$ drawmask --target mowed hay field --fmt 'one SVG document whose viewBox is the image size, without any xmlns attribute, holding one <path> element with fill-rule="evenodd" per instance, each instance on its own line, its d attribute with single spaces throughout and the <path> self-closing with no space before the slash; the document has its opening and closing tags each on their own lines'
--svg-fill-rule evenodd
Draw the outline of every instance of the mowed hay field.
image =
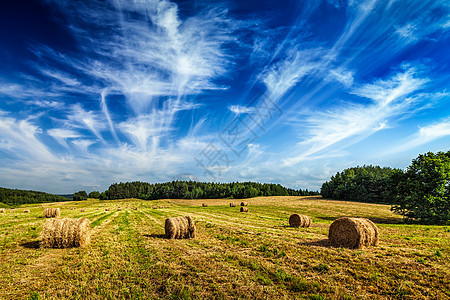
<svg viewBox="0 0 450 300">
<path fill-rule="evenodd" d="M 400 223 L 401 218 L 391 213 L 390 206 L 325 200 L 318 197 L 260 197 L 247 200 L 249 212 L 240 213 L 240 206 L 230 207 L 228 203 L 241 201 L 227 199 L 213 200 L 168 200 L 146 201 L 133 199 L 104 201 L 94 200 L 25 206 L 0 214 L 0 299 L 274 299 L 450 299 L 450 226 L 409 225 Z M 91 244 L 83 248 L 55 249 L 40 249 L 39 245 L 44 222 L 43 213 L 44 207 L 60 207 L 62 217 L 78 218 L 85 217 L 91 221 Z M 329 225 L 341 216 L 364 217 L 373 221 L 379 229 L 380 238 L 378 246 L 356 250 L 331 247 L 327 239 Z M 172 240 L 164 238 L 165 217 L 193 216 L 197 232 L 194 239 Z M 309 228 L 289 228 L 289 215 L 297 213 L 309 216 L 313 222 Z M 23 213 L 24 209 L 29 209 L 30 213 Z"/>
</svg>

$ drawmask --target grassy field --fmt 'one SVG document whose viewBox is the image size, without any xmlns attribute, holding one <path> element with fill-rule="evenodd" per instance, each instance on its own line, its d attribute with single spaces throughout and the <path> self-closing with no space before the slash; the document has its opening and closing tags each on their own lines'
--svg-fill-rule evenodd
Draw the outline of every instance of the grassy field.
<svg viewBox="0 0 450 300">
<path fill-rule="evenodd" d="M 0 299 L 227 299 L 231 298 L 252 299 L 450 299 L 450 226 L 407 225 L 401 223 L 401 218 L 391 213 L 390 206 L 325 200 L 317 197 L 260 197 L 247 200 L 249 213 L 239 213 L 239 207 L 229 208 L 229 200 L 169 200 L 145 201 L 133 199 L 106 201 L 89 200 L 85 201 L 23 206 L 0 214 Z M 43 223 L 42 213 L 45 206 L 60 207 L 62 217 L 87 217 L 92 223 L 92 241 L 88 247 L 65 249 L 40 249 L 39 244 Z M 356 250 L 330 247 L 327 238 L 329 224 L 340 216 L 367 217 L 376 223 L 380 231 L 380 242 L 378 247 Z M 192 215 L 197 225 L 197 237 L 189 240 L 168 240 L 163 237 L 165 217 Z M 310 228 L 288 228 L 288 219 L 291 213 L 301 213 L 310 216 L 313 222 Z M 30 209 L 31 213 L 23 213 L 23 209 Z M 200 207 L 205 201 L 209 207 Z"/>
</svg>

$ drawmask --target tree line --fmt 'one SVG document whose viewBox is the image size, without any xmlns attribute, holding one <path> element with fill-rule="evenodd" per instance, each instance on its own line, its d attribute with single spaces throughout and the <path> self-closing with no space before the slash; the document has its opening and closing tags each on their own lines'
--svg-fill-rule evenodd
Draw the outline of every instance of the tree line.
<svg viewBox="0 0 450 300">
<path fill-rule="evenodd" d="M 388 186 L 391 177 L 394 172 L 398 172 L 401 170 L 384 167 L 368 165 L 369 166 L 360 166 L 349 168 L 337 173 L 331 177 L 331 180 L 322 184 L 321 191 L 322 197 L 332 199 L 351 201 L 357 201 L 373 203 L 390 203 L 389 190 Z"/>
<path fill-rule="evenodd" d="M 112 184 L 105 192 L 100 193 L 99 199 L 105 200 L 116 199 L 135 198 L 147 200 L 164 199 L 162 198 L 175 199 L 196 199 L 219 198 L 234 198 L 238 199 L 255 197 L 260 196 L 301 196 L 318 195 L 318 191 L 298 190 L 283 187 L 279 184 L 273 184 L 250 182 L 216 183 L 191 181 L 175 181 L 163 183 L 151 183 L 136 181 L 137 182 L 116 183 Z"/>
<path fill-rule="evenodd" d="M 9 205 L 15 206 L 21 204 L 28 204 L 48 202 L 56 202 L 67 201 L 70 200 L 62 196 L 42 192 L 26 190 L 11 189 L 5 188 L 0 187 L 0 202 Z"/>
<path fill-rule="evenodd" d="M 450 151 L 434 153 L 430 152 L 419 155 L 406 170 L 394 169 L 387 167 L 383 168 L 376 166 L 365 166 L 346 169 L 331 177 L 330 181 L 323 183 L 320 194 L 325 198 L 344 200 L 392 204 L 393 211 L 404 216 L 407 220 L 418 220 L 428 223 L 437 223 L 450 221 Z"/>
</svg>

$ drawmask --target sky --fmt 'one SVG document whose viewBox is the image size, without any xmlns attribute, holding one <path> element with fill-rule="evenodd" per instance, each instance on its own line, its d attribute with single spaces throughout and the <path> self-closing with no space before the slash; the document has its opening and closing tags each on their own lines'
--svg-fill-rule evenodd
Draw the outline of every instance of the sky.
<svg viewBox="0 0 450 300">
<path fill-rule="evenodd" d="M 450 5 L 448 1 L 430 0 L 303 0 L 214 1 L 200 0 L 171 1 L 149 0 L 72 1 L 68 0 L 19 0 L 0 3 L 0 186 L 57 193 L 72 193 L 79 190 L 104 191 L 112 183 L 129 181 L 162 182 L 177 180 L 190 180 L 223 182 L 252 181 L 281 184 L 291 188 L 316 190 L 335 173 L 351 167 L 371 164 L 405 169 L 419 153 L 448 151 L 450 147 Z"/>
</svg>

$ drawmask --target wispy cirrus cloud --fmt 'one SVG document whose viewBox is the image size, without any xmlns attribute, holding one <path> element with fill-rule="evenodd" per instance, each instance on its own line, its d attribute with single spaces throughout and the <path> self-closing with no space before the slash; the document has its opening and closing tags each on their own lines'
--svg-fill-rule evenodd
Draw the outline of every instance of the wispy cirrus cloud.
<svg viewBox="0 0 450 300">
<path fill-rule="evenodd" d="M 350 93 L 371 101 L 367 104 L 361 104 L 352 102 L 348 102 L 326 111 L 313 112 L 311 116 L 304 119 L 308 125 L 300 130 L 306 130 L 305 141 L 299 143 L 300 148 L 302 148 L 301 154 L 284 160 L 285 165 L 292 165 L 304 160 L 316 153 L 345 140 L 347 148 L 353 143 L 369 136 L 378 131 L 388 128 L 392 118 L 400 116 L 406 113 L 415 107 L 416 103 L 413 98 L 407 97 L 412 93 L 421 90 L 429 80 L 420 76 L 415 68 L 410 67 L 402 72 L 397 73 L 385 80 L 377 80 L 373 83 L 362 85 L 353 89 Z M 347 140 L 352 138 L 354 142 Z"/>
<path fill-rule="evenodd" d="M 52 137 L 58 141 L 59 143 L 67 148 L 69 147 L 67 141 L 69 139 L 74 139 L 82 137 L 79 133 L 73 130 L 69 130 L 60 128 L 56 128 L 52 129 L 49 129 L 47 133 Z"/>
<path fill-rule="evenodd" d="M 401 144 L 393 147 L 385 152 L 390 154 L 402 152 L 416 148 L 442 138 L 450 136 L 450 119 L 447 118 L 438 122 L 433 123 L 428 125 L 419 127 L 419 130 L 414 134 L 404 139 Z"/>
<path fill-rule="evenodd" d="M 355 163 L 354 156 L 362 142 L 397 131 L 398 124 L 432 124 L 421 127 L 416 135 L 403 138 L 410 149 L 420 142 L 431 143 L 447 136 L 447 109 L 448 67 L 444 64 L 448 39 L 448 6 L 442 1 L 395 1 L 375 0 L 353 1 L 291 1 L 269 5 L 260 2 L 247 12 L 249 4 L 237 1 L 211 2 L 172 2 L 167 0 L 109 1 L 89 1 L 47 0 L 48 6 L 58 12 L 57 22 L 73 40 L 68 46 L 52 46 L 38 40 L 27 45 L 31 56 L 21 59 L 27 66 L 10 73 L 0 72 L 0 109 L 7 111 L 0 114 L 0 175 L 1 182 L 19 182 L 24 176 L 37 187 L 44 174 L 52 174 L 61 192 L 73 191 L 74 185 L 84 189 L 106 187 L 113 181 L 139 180 L 158 181 L 168 180 L 181 173 L 184 178 L 211 179 L 194 159 L 212 142 L 233 161 L 227 171 L 222 173 L 218 180 L 250 180 L 279 182 L 294 187 L 315 188 L 337 170 Z M 246 124 L 241 140 L 243 152 L 238 155 L 217 137 L 236 120 Z M 424 122 L 413 119 L 419 114 Z"/>
</svg>

